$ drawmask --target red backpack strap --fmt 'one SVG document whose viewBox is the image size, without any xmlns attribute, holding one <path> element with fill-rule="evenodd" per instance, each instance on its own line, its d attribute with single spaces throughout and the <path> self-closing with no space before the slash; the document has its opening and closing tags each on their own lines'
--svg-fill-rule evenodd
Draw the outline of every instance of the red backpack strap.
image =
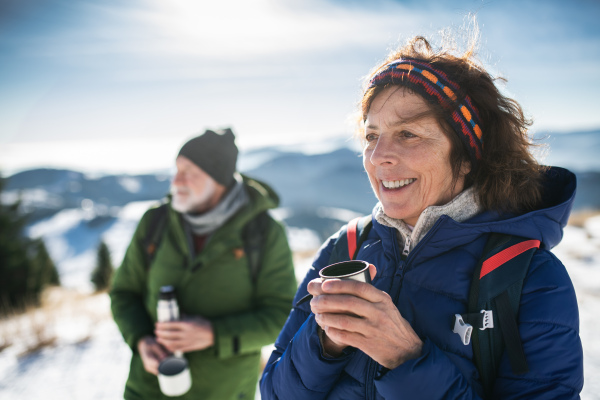
<svg viewBox="0 0 600 400">
<path fill-rule="evenodd" d="M 483 262 L 479 278 L 480 279 L 500 266 L 519 255 L 533 248 L 540 248 L 540 240 L 527 240 L 516 244 L 501 251 Z"/>
<path fill-rule="evenodd" d="M 348 253 L 349 259 L 352 260 L 355 255 L 357 247 L 357 229 L 360 218 L 360 216 L 350 221 L 347 226 L 347 233 Z"/>
</svg>

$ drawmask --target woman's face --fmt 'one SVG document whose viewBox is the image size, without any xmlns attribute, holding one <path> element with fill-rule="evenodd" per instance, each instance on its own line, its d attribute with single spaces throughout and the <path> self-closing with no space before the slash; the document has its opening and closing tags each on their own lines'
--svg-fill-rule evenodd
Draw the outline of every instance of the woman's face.
<svg viewBox="0 0 600 400">
<path fill-rule="evenodd" d="M 458 181 L 454 186 L 450 159 L 451 143 L 433 116 L 427 116 L 412 121 L 408 119 L 430 110 L 428 105 L 423 98 L 401 87 L 394 86 L 386 89 L 376 96 L 371 105 L 365 123 L 363 163 L 376 196 L 383 206 L 384 212 L 390 217 L 403 220 L 408 224 L 414 226 L 423 210 L 429 206 L 446 204 L 462 191 L 464 184 L 464 174 L 468 173 L 469 166 L 464 166 Z"/>
</svg>

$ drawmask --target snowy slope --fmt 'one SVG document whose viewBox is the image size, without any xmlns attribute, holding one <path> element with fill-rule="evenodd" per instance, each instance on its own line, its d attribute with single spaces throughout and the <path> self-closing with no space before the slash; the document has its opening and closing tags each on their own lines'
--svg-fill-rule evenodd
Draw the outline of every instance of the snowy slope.
<svg viewBox="0 0 600 400">
<path fill-rule="evenodd" d="M 114 216 L 108 217 L 97 216 L 93 210 L 86 210 L 79 208 L 65 209 L 29 227 L 26 234 L 33 238 L 44 238 L 49 254 L 56 264 L 61 280 L 61 284 L 66 287 L 87 290 L 93 289 L 90 282 L 91 273 L 96 263 L 96 252 L 99 241 L 103 240 L 109 248 L 114 266 L 118 267 L 122 259 L 139 220 L 146 210 L 157 203 L 156 201 L 143 201 L 129 203 L 118 211 Z M 323 241 L 316 232 L 307 228 L 289 226 L 287 230 L 289 242 L 293 250 L 300 251 L 318 248 Z M 320 207 L 317 212 L 330 220 L 344 222 L 360 214 L 348 210 Z M 273 210 L 272 214 L 276 219 L 283 220 L 290 217 L 291 211 L 282 208 Z"/>
<path fill-rule="evenodd" d="M 141 216 L 156 201 L 131 202 L 118 211 L 114 217 L 105 217 L 96 215 L 93 209 L 88 210 L 80 208 L 65 209 L 31 226 L 26 234 L 33 238 L 43 237 L 51 257 L 57 266 L 61 280 L 62 286 L 77 288 L 91 288 L 89 280 L 96 261 L 96 253 L 99 239 L 103 239 L 111 251 L 111 257 L 115 266 L 119 264 Z"/>
<path fill-rule="evenodd" d="M 105 294 L 90 299 L 86 313 L 66 313 L 56 325 L 67 328 L 60 331 L 57 345 L 27 357 L 17 357 L 17 345 L 0 352 L 0 399 L 20 400 L 43 398 L 49 400 L 68 400 L 72 399 L 109 400 L 122 398 L 122 392 L 128 369 L 129 349 L 124 345 L 116 328 L 110 319 L 108 298 Z M 584 361 L 585 381 L 582 400 L 600 400 L 600 382 L 597 378 L 600 374 L 600 319 L 596 314 L 600 308 L 600 216 L 589 219 L 583 228 L 567 226 L 563 242 L 553 250 L 566 266 L 576 289 L 580 308 L 581 334 L 585 357 Z M 296 264 L 298 271 L 297 275 L 302 276 L 309 264 L 309 259 L 300 259 Z M 84 341 L 76 334 L 78 330 L 86 330 L 91 333 L 89 340 Z M 89 322 L 90 310 L 100 316 L 93 324 Z M 129 212 L 137 214 L 133 205 Z M 128 229 L 122 226 L 122 233 Z"/>
</svg>

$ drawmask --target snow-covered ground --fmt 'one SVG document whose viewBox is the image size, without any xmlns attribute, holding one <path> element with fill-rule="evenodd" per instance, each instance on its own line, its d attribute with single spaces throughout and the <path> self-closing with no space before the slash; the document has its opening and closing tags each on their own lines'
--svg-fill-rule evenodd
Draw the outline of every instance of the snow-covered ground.
<svg viewBox="0 0 600 400">
<path fill-rule="evenodd" d="M 26 400 L 43 398 L 49 400 L 68 400 L 72 399 L 109 400 L 122 398 L 122 393 L 128 370 L 130 351 L 124 344 L 116 327 L 110 318 L 109 303 L 106 294 L 80 298 L 74 293 L 72 298 L 62 304 L 66 308 L 45 320 L 37 321 L 13 321 L 12 325 L 0 324 L 0 337 L 10 337 L 14 344 L 0 352 L 0 399 Z M 567 226 L 563 242 L 554 251 L 567 267 L 577 292 L 580 310 L 581 334 L 584 350 L 585 385 L 581 398 L 588 400 L 600 400 L 600 337 L 600 318 L 595 314 L 600 308 L 600 215 L 587 220 L 583 228 Z M 50 329 L 56 338 L 54 345 L 28 355 L 22 356 L 26 343 L 27 324 Z M 297 259 L 297 274 L 300 279 L 309 264 L 308 258 Z"/>
</svg>

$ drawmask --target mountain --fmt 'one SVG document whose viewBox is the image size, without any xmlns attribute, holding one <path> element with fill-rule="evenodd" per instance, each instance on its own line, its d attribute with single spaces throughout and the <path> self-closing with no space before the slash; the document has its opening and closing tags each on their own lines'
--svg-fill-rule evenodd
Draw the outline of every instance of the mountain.
<svg viewBox="0 0 600 400">
<path fill-rule="evenodd" d="M 340 149 L 326 154 L 307 155 L 296 153 L 283 153 L 255 169 L 248 171 L 249 175 L 272 183 L 280 194 L 283 207 L 290 207 L 296 209 L 309 209 L 321 206 L 353 209 L 362 213 L 369 213 L 376 201 L 366 174 L 363 169 L 361 159 L 357 153 L 347 149 Z"/>
<path fill-rule="evenodd" d="M 567 168 L 576 173 L 578 184 L 573 210 L 592 209 L 600 209 L 600 156 L 600 130 L 585 131 L 565 133 L 543 132 L 535 133 L 534 138 L 536 143 L 541 145 L 538 159 L 546 165 L 553 165 Z"/>
<path fill-rule="evenodd" d="M 32 222 L 48 217 L 63 209 L 75 208 L 94 209 L 95 214 L 102 216 L 111 214 L 115 210 L 131 202 L 163 198 L 168 191 L 170 177 L 166 174 L 93 176 L 70 170 L 48 169 L 35 169 L 18 173 L 8 178 L 3 195 L 3 202 L 11 202 L 20 198 L 26 211 L 32 213 L 30 218 Z"/>
<path fill-rule="evenodd" d="M 119 264 L 139 219 L 145 210 L 168 194 L 170 177 L 166 173 L 139 175 L 110 175 L 96 176 L 69 170 L 36 169 L 22 172 L 8 177 L 1 201 L 7 203 L 21 199 L 24 210 L 30 213 L 28 236 L 43 237 L 61 275 L 61 280 L 69 285 L 87 282 L 95 260 L 95 252 L 100 239 L 105 240 L 111 250 L 115 264 Z M 272 186 L 280 196 L 280 208 L 273 213 L 286 224 L 292 248 L 313 250 L 344 223 L 356 216 L 370 213 L 376 201 L 363 168 L 358 149 L 339 143 L 332 147 L 320 147 L 318 152 L 307 148 L 264 148 L 241 154 L 238 164 L 242 172 L 265 182 Z M 570 155 L 560 153 L 563 160 L 576 160 L 588 169 L 580 170 L 573 168 L 580 164 L 567 165 L 557 161 L 555 153 L 549 152 L 547 164 L 564 165 L 574 169 L 579 184 L 573 210 L 600 209 L 600 163 L 590 156 L 600 150 L 600 131 L 573 134 L 557 135 L 549 137 L 551 148 L 559 148 L 570 151 Z"/>
<path fill-rule="evenodd" d="M 29 213 L 28 236 L 43 238 L 66 286 L 78 286 L 89 284 L 89 277 L 95 263 L 96 249 L 101 239 L 105 241 L 111 250 L 114 263 L 119 264 L 139 219 L 147 209 L 167 194 L 169 189 L 169 177 L 163 174 L 151 175 L 116 175 L 94 176 L 68 170 L 37 169 L 21 172 L 8 178 L 2 197 L 3 202 L 10 203 L 20 199 L 24 210 Z M 314 250 L 343 224 L 353 217 L 370 212 L 376 201 L 357 152 L 346 148 L 340 148 L 328 153 L 316 154 L 295 153 L 284 149 L 264 149 L 240 157 L 240 164 L 248 166 L 242 172 L 264 181 L 275 188 L 281 199 L 280 208 L 273 213 L 287 225 L 290 243 L 293 248 Z"/>
<path fill-rule="evenodd" d="M 589 130 L 591 131 L 572 132 L 566 133 L 544 132 L 539 132 L 534 135 L 535 142 L 542 145 L 540 158 L 543 163 L 547 165 L 558 165 L 572 170 L 578 172 L 593 171 L 600 172 L 600 157 L 598 157 L 600 150 L 600 130 Z"/>
<path fill-rule="evenodd" d="M 583 172 L 575 172 L 577 179 L 577 190 L 573 207 L 573 210 L 577 211 L 584 210 L 596 210 L 600 209 L 600 171 L 585 171 Z"/>
<path fill-rule="evenodd" d="M 287 217 L 300 214 L 305 217 L 312 215 L 322 217 L 323 207 L 348 209 L 361 214 L 369 213 L 376 201 L 357 152 L 347 148 L 341 148 L 325 154 L 306 154 L 274 149 L 266 149 L 253 152 L 241 157 L 240 164 L 248 165 L 248 169 L 241 171 L 271 185 L 280 196 L 281 207 L 287 209 Z M 153 175 L 122 175 L 92 176 L 70 170 L 36 169 L 18 173 L 8 178 L 2 197 L 2 202 L 13 202 L 20 198 L 26 211 L 31 212 L 30 219 L 32 224 L 49 217 L 64 209 L 82 209 L 93 215 L 92 219 L 105 218 L 114 218 L 120 209 L 131 202 L 159 200 L 169 192 L 169 177 L 163 174 Z M 311 224 L 300 223 L 300 227 L 311 227 Z M 248 163 L 249 158 L 262 161 Z"/>
</svg>

